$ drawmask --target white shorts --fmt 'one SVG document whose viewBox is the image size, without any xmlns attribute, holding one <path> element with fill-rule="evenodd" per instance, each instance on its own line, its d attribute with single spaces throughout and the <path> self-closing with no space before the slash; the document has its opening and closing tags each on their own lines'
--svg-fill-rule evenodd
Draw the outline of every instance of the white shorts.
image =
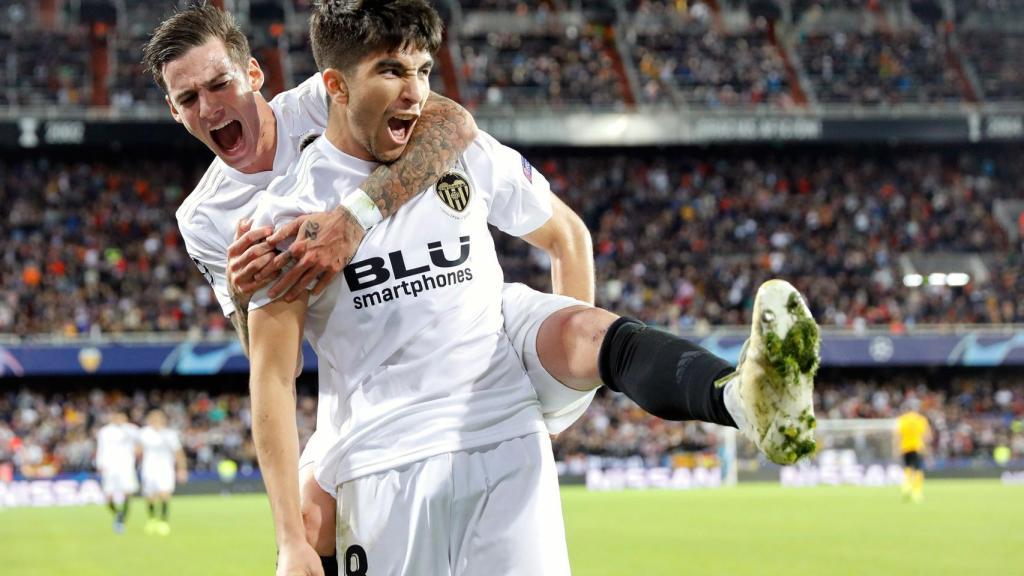
<svg viewBox="0 0 1024 576">
<path fill-rule="evenodd" d="M 543 368 L 537 352 L 537 337 L 541 324 L 554 313 L 565 308 L 590 305 L 570 297 L 540 292 L 519 283 L 505 283 L 503 289 L 502 296 L 505 330 L 530 379 L 539 400 L 544 421 L 550 434 L 557 434 L 572 425 L 588 408 L 597 390 L 585 392 L 574 390 L 562 384 Z M 323 453 L 331 444 L 331 434 L 318 427 L 303 448 L 299 458 L 299 470 L 318 461 Z"/>
<path fill-rule="evenodd" d="M 104 494 L 109 497 L 122 497 L 132 495 L 138 491 L 138 479 L 134 468 L 129 469 L 117 470 L 108 470 L 101 474 L 101 487 Z"/>
<path fill-rule="evenodd" d="M 540 292 L 519 283 L 505 283 L 502 294 L 502 307 L 506 332 L 527 373 L 540 401 L 543 418 L 550 433 L 556 434 L 566 429 L 584 413 L 594 397 L 596 390 L 583 392 L 572 389 L 562 384 L 543 368 L 537 352 L 537 337 L 541 324 L 555 312 L 569 307 L 590 305 L 570 297 Z"/>
<path fill-rule="evenodd" d="M 153 497 L 163 493 L 173 493 L 176 485 L 175 473 L 173 469 L 169 471 L 148 472 L 143 469 L 142 480 L 142 492 L 145 497 Z"/>
<path fill-rule="evenodd" d="M 478 449 L 442 454 L 395 469 L 345 482 L 338 490 L 337 545 L 339 567 L 342 574 L 385 576 L 503 576 L 507 575 L 562 576 L 570 574 L 557 476 L 548 435 L 533 434 Z"/>
</svg>

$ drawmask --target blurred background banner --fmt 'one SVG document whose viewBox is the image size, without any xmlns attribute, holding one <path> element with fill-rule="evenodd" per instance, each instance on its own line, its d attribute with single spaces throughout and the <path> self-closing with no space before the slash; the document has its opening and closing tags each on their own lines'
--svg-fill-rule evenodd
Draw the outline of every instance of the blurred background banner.
<svg viewBox="0 0 1024 576">
<path fill-rule="evenodd" d="M 492 111 L 479 113 L 476 118 L 479 126 L 500 140 L 524 145 L 565 146 L 635 146 L 680 145 L 743 142 L 756 143 L 777 142 L 872 143 L 904 142 L 912 143 L 1021 142 L 1024 138 L 1024 115 L 1004 113 L 987 115 L 966 111 L 928 113 L 927 109 L 912 108 L 899 113 L 852 109 L 815 113 L 765 110 L 759 113 L 724 110 L 681 111 L 640 109 L 632 112 L 557 112 L 536 110 L 529 113 Z M 142 118 L 92 118 L 85 111 L 65 110 L 49 117 L 32 117 L 33 109 L 17 112 L 17 117 L 5 121 L 3 116 L 14 116 L 13 108 L 0 112 L 0 146 L 30 149 L 40 149 L 79 146 L 102 146 L 117 149 L 132 146 L 159 146 L 172 149 L 185 147 L 199 149 L 201 145 L 175 125 L 163 121 L 164 109 L 142 112 Z"/>
<path fill-rule="evenodd" d="M 233 373 L 247 373 L 249 364 L 236 340 L 214 342 L 194 341 L 169 335 L 152 334 L 118 338 L 116 342 L 37 342 L 0 345 L 0 378 L 31 376 L 72 376 L 121 374 L 202 376 Z M 842 331 L 826 331 L 821 347 L 822 367 L 853 367 L 857 368 L 965 366 L 982 367 L 1024 367 L 1024 331 L 997 328 L 957 329 L 953 335 L 942 329 L 923 328 L 912 334 L 891 334 L 886 332 L 858 335 Z M 682 333 L 731 363 L 736 363 L 747 334 L 743 328 L 717 329 L 709 336 Z M 304 372 L 314 374 L 317 368 L 317 356 L 306 342 L 303 350 Z"/>
</svg>

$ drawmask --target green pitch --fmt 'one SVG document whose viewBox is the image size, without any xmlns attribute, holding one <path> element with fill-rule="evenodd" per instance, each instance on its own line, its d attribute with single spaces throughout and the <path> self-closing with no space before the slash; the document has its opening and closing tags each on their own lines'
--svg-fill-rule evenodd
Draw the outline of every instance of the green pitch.
<svg viewBox="0 0 1024 576">
<path fill-rule="evenodd" d="M 895 489 L 859 488 L 784 489 L 773 485 L 755 485 L 726 490 L 589 493 L 575 487 L 563 490 L 563 500 L 573 569 L 576 576 L 631 576 L 737 574 L 803 576 L 859 574 L 902 575 L 1024 574 L 1024 488 L 983 481 L 957 482 L 928 481 L 924 504 L 903 504 Z M 57 575 L 91 576 L 272 575 L 273 545 L 268 504 L 262 496 L 183 497 L 172 502 L 172 534 L 168 537 L 142 535 L 145 511 L 141 501 L 135 501 L 125 536 L 111 533 L 109 513 L 102 507 L 0 510 L 0 573 L 14 576 Z"/>
</svg>

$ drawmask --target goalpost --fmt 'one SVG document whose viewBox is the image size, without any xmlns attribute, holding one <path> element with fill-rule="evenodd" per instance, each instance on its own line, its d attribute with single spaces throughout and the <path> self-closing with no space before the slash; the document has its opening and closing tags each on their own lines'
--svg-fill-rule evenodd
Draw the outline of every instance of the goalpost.
<svg viewBox="0 0 1024 576">
<path fill-rule="evenodd" d="M 897 419 L 826 419 L 817 421 L 816 435 L 818 448 L 814 456 L 806 462 L 790 467 L 783 468 L 780 472 L 780 481 L 786 486 L 843 485 L 882 486 L 901 484 L 903 477 L 903 471 L 894 439 Z"/>
<path fill-rule="evenodd" d="M 880 486 L 899 484 L 902 480 L 902 463 L 894 441 L 896 419 L 819 419 L 816 428 L 817 449 L 814 455 L 798 464 L 778 468 L 778 477 L 785 486 L 850 485 Z M 728 437 L 723 438 L 723 471 L 743 470 L 762 481 L 771 479 L 774 474 L 766 471 L 774 468 L 750 441 L 739 434 L 738 441 L 734 440 L 735 449 L 730 452 Z"/>
<path fill-rule="evenodd" d="M 813 456 L 798 464 L 790 466 L 777 466 L 768 462 L 752 442 L 732 428 L 700 424 L 693 425 L 712 427 L 714 441 L 702 448 L 690 450 L 677 449 L 665 460 L 653 467 L 638 455 L 626 458 L 589 457 L 584 473 L 587 486 L 590 490 L 716 488 L 736 485 L 741 474 L 754 480 L 764 481 L 778 478 L 784 486 L 846 485 L 875 486 L 897 485 L 903 481 L 903 469 L 894 440 L 896 419 L 818 419 L 816 428 L 817 450 Z"/>
<path fill-rule="evenodd" d="M 895 461 L 898 456 L 893 439 L 897 424 L 897 419 L 826 419 L 817 421 L 816 433 L 819 454 L 827 450 L 854 451 L 861 463 L 887 463 Z"/>
</svg>

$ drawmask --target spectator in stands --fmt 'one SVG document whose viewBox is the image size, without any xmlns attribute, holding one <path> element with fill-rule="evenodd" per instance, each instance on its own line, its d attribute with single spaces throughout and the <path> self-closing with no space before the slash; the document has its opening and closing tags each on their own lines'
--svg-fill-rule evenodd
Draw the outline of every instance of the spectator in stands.
<svg viewBox="0 0 1024 576">
<path fill-rule="evenodd" d="M 995 200 L 1019 198 L 1017 183 L 1024 180 L 1016 146 L 992 151 L 878 150 L 806 150 L 794 153 L 675 150 L 653 155 L 641 150 L 580 156 L 570 153 L 529 155 L 549 176 L 554 190 L 585 218 L 595 239 L 599 306 L 683 331 L 719 324 L 747 324 L 753 288 L 772 276 L 788 277 L 805 295 L 821 324 L 852 327 L 889 326 L 901 331 L 926 323 L 1024 322 L 1024 264 L 994 213 Z M 183 187 L 198 178 L 198 167 L 183 168 L 176 162 L 142 162 L 134 168 L 99 162 L 61 163 L 44 157 L 0 162 L 0 200 L 8 211 L 0 253 L 0 331 L 17 334 L 96 335 L 127 332 L 168 332 L 223 333 L 225 324 L 208 286 L 184 258 L 175 229 L 164 216 L 179 203 Z M 975 279 L 965 288 L 904 287 L 897 259 L 902 252 L 972 252 L 989 263 L 989 280 Z M 546 262 L 527 248 L 497 238 L 507 278 L 545 289 L 550 277 Z"/>
<path fill-rule="evenodd" d="M 247 397 L 242 392 L 213 395 L 191 390 L 165 390 L 127 394 L 117 391 L 43 393 L 25 391 L 0 393 L 0 463 L 12 461 L 19 476 L 39 477 L 92 470 L 96 434 L 103 415 L 113 410 L 124 410 L 137 423 L 152 408 L 160 408 L 168 414 L 168 425 L 181 431 L 182 443 L 188 458 L 188 468 L 198 473 L 220 473 L 223 461 L 235 462 L 235 468 L 252 469 L 257 465 L 251 441 L 251 423 Z M 914 398 L 934 428 L 933 455 L 937 466 L 990 461 L 996 446 L 1008 446 L 1014 459 L 1024 459 L 1024 383 L 1018 378 L 978 376 L 957 377 L 941 388 L 929 388 L 923 375 L 912 373 L 885 378 L 844 378 L 841 384 L 822 379 L 815 391 L 816 414 L 823 419 L 850 418 L 896 418 L 907 398 Z M 669 422 L 650 416 L 622 395 L 602 390 L 581 420 L 557 437 L 553 447 L 557 459 L 578 472 L 585 470 L 587 459 L 595 456 L 614 460 L 639 459 L 649 465 L 670 466 L 674 455 L 691 452 L 713 452 L 721 428 L 696 422 Z M 299 394 L 299 427 L 302 444 L 311 436 L 315 423 L 315 396 Z M 742 456 L 756 459 L 755 449 Z"/>
</svg>

